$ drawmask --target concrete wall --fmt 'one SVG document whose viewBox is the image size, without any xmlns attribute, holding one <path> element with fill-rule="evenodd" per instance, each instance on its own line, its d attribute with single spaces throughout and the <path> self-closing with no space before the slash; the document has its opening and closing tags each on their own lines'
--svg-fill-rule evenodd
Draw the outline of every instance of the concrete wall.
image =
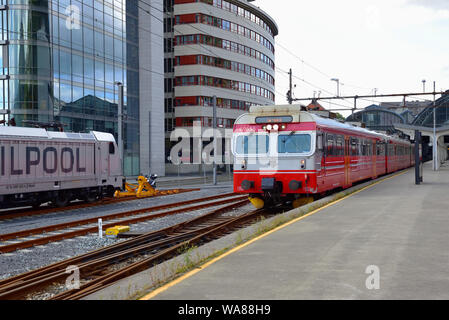
<svg viewBox="0 0 449 320">
<path fill-rule="evenodd" d="M 161 12 L 163 8 L 163 0 L 151 0 L 151 7 L 144 3 L 140 3 L 139 14 L 139 36 L 140 88 L 140 169 L 141 173 L 146 174 L 155 173 L 159 175 L 165 175 L 164 148 L 164 71 L 163 67 L 164 63 L 163 59 L 164 55 L 163 50 L 163 13 Z M 149 11 L 151 15 L 146 12 L 144 11 Z"/>
</svg>

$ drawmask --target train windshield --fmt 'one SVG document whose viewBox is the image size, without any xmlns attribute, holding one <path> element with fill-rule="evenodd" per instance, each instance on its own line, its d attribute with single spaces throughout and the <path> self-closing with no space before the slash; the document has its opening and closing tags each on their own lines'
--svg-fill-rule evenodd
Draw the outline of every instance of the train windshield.
<svg viewBox="0 0 449 320">
<path fill-rule="evenodd" d="M 269 135 L 260 135 L 254 134 L 256 135 L 241 135 L 237 137 L 236 141 L 235 150 L 237 154 L 264 154 L 268 153 L 269 147 Z"/>
<path fill-rule="evenodd" d="M 307 153 L 311 151 L 311 138 L 310 134 L 292 134 L 288 135 L 278 135 L 278 153 Z"/>
</svg>

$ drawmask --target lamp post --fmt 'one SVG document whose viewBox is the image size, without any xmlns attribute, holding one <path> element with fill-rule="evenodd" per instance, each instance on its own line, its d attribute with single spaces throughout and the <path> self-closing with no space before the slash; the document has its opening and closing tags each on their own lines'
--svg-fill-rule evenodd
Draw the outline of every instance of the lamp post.
<svg viewBox="0 0 449 320">
<path fill-rule="evenodd" d="M 438 144 L 436 132 L 436 103 L 435 98 L 436 100 L 435 94 L 435 90 L 436 84 L 434 80 L 433 85 L 433 111 L 433 155 L 434 171 L 438 171 Z"/>
<path fill-rule="evenodd" d="M 120 159 L 122 174 L 124 174 L 123 167 L 124 160 L 123 157 L 123 140 L 122 136 L 123 128 L 122 130 L 123 125 L 122 123 L 123 119 L 123 115 L 124 93 L 124 88 L 122 83 L 120 82 L 115 82 L 115 86 L 116 84 L 118 88 L 118 146 Z"/>
<path fill-rule="evenodd" d="M 217 124 L 217 108 L 216 104 L 217 99 L 215 95 L 213 97 L 213 139 L 214 149 L 213 168 L 213 184 L 217 186 L 217 167 L 216 163 L 217 151 L 217 140 L 216 136 Z"/>
<path fill-rule="evenodd" d="M 339 87 L 340 83 L 338 78 L 332 78 L 331 81 L 336 81 L 337 85 L 337 97 L 341 96 L 340 95 L 340 91 Z"/>
<path fill-rule="evenodd" d="M 424 79 L 422 80 L 423 86 L 423 93 L 427 92 L 425 90 L 425 86 L 426 80 Z"/>
</svg>

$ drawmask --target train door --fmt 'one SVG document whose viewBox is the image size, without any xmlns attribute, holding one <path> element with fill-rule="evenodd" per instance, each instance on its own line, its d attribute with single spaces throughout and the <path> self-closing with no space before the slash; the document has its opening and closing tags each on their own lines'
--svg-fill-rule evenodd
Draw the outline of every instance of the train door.
<svg viewBox="0 0 449 320">
<path fill-rule="evenodd" d="M 351 146 L 350 141 L 350 137 L 346 136 L 345 137 L 344 157 L 345 177 L 345 186 L 347 186 L 351 185 L 351 180 L 350 173 L 351 169 L 350 162 L 350 150 Z"/>
<path fill-rule="evenodd" d="M 102 179 L 107 179 L 109 176 L 110 167 L 109 166 L 110 161 L 109 160 L 109 144 L 105 142 L 100 142 L 98 143 L 99 155 L 99 174 Z"/>
<path fill-rule="evenodd" d="M 318 173 L 318 178 L 323 178 L 323 175 L 325 175 L 324 169 L 325 171 L 324 156 L 325 156 L 323 140 L 323 135 L 321 132 L 317 133 L 316 149 L 315 158 L 315 169 Z"/>
<path fill-rule="evenodd" d="M 388 168 L 389 166 L 389 159 L 390 161 L 389 154 L 389 141 L 387 140 L 386 139 L 384 143 L 385 147 L 385 152 L 384 156 L 385 160 L 385 173 L 388 174 L 389 172 Z"/>
<path fill-rule="evenodd" d="M 373 175 L 374 178 L 377 177 L 377 140 L 373 141 L 371 151 L 372 155 L 372 159 Z"/>
</svg>

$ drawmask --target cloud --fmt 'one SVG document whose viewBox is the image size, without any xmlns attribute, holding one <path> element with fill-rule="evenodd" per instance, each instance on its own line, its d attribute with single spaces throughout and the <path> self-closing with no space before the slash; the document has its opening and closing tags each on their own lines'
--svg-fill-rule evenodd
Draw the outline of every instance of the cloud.
<svg viewBox="0 0 449 320">
<path fill-rule="evenodd" d="M 430 0 L 432 1 L 426 0 L 408 0 L 408 4 L 413 5 L 415 5 L 425 7 L 436 10 L 448 10 L 449 12 L 449 1 L 447 0 Z"/>
</svg>

